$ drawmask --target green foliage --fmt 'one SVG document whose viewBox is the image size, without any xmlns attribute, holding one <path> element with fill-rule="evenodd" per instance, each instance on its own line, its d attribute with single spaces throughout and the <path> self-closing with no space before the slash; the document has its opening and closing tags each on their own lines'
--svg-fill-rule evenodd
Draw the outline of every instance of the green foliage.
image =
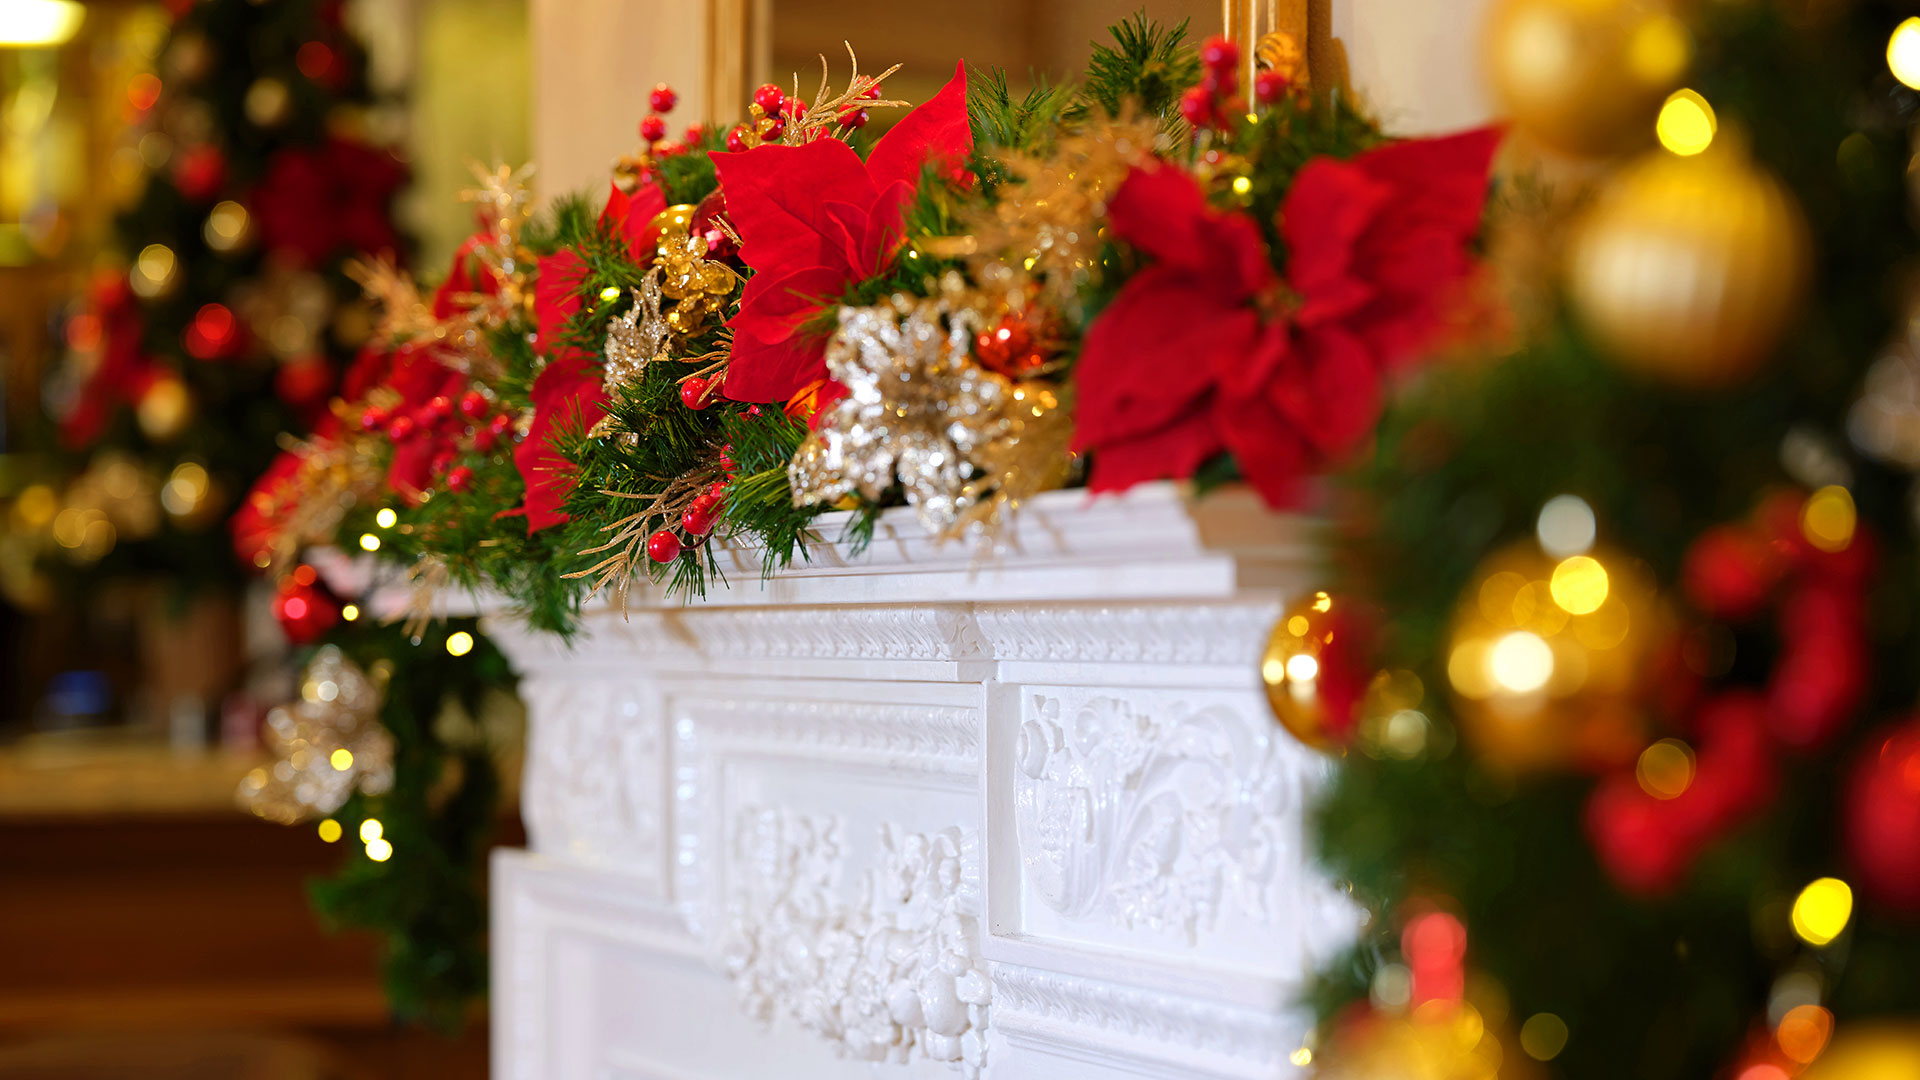
<svg viewBox="0 0 1920 1080">
<path fill-rule="evenodd" d="M 1893 325 L 1891 283 L 1914 246 L 1901 176 L 1915 95 L 1887 89 L 1883 45 L 1899 14 L 1891 4 L 1860 3 L 1815 29 L 1787 22 L 1768 4 L 1697 9 L 1699 66 L 1691 78 L 1718 110 L 1723 130 L 1750 131 L 1755 155 L 1792 187 L 1821 239 L 1809 313 L 1766 374 L 1716 395 L 1677 391 L 1630 377 L 1601 357 L 1565 312 L 1512 358 L 1438 371 L 1391 407 L 1379 430 L 1377 452 L 1342 478 L 1355 527 L 1334 545 L 1339 586 L 1388 609 L 1382 666 L 1413 669 L 1426 683 L 1431 751 L 1413 763 L 1349 754 L 1317 814 L 1321 854 L 1331 871 L 1383 913 L 1420 892 L 1451 897 L 1470 928 L 1470 964 L 1503 984 L 1516 1017 L 1555 1012 L 1574 1033 L 1552 1072 L 1576 1080 L 1630 1076 L 1660 1080 L 1719 1075 L 1767 1012 L 1771 981 L 1798 961 L 1818 967 L 1839 1022 L 1920 1007 L 1920 941 L 1895 915 L 1861 904 L 1847 952 L 1797 953 L 1784 925 L 1784 903 L 1814 877 L 1845 874 L 1837 807 L 1849 765 L 1881 718 L 1908 712 L 1919 689 L 1920 611 L 1910 588 L 1878 588 L 1870 599 L 1874 677 L 1870 699 L 1839 746 L 1818 754 L 1784 755 L 1781 790 L 1762 817 L 1715 843 L 1673 895 L 1648 900 L 1621 892 L 1598 864 L 1582 823 L 1592 777 L 1565 774 L 1514 781 L 1489 771 L 1461 741 L 1445 695 L 1448 619 L 1485 558 L 1509 544 L 1529 543 L 1536 513 L 1550 496 L 1576 493 L 1596 510 L 1602 545 L 1644 561 L 1671 591 L 1687 546 L 1706 529 L 1745 517 L 1768 489 L 1789 483 L 1780 449 L 1789 432 L 1809 434 L 1846 452 L 1846 411 Z M 1910 583 L 1917 568 L 1905 474 L 1853 456 L 1851 488 L 1863 522 L 1881 540 L 1881 580 Z M 1363 945 L 1324 970 L 1315 1001 L 1324 1016 L 1363 996 L 1374 968 L 1397 955 L 1389 919 L 1379 919 Z M 1779 649 L 1770 630 L 1739 633 L 1735 666 L 1718 686 L 1761 686 Z M 1657 718 L 1683 735 L 1687 717 Z"/>
<path fill-rule="evenodd" d="M 700 140 L 686 146 L 685 152 L 659 159 L 660 180 L 668 205 L 686 204 L 697 205 L 718 187 L 716 171 L 708 152 L 725 150 L 725 131 L 711 126 L 703 129 Z"/>
<path fill-rule="evenodd" d="M 1188 20 L 1169 28 L 1150 20 L 1141 12 L 1109 28 L 1112 44 L 1095 42 L 1080 91 L 1080 101 L 1064 115 L 1069 121 L 1084 116 L 1088 107 L 1098 107 L 1109 115 L 1118 115 L 1129 101 L 1172 123 L 1177 117 L 1177 105 L 1183 91 L 1201 82 L 1201 66 L 1196 49 L 1188 41 Z"/>
<path fill-rule="evenodd" d="M 400 627 L 349 623 L 329 639 L 377 679 L 386 673 L 380 721 L 395 738 L 395 776 L 391 792 L 378 796 L 357 794 L 334 816 L 344 827 L 345 864 L 336 876 L 310 885 L 314 905 L 331 926 L 371 930 L 384 936 L 383 973 L 395 1011 L 404 1018 L 452 1031 L 463 1025 L 470 1005 L 484 996 L 487 988 L 485 883 L 487 849 L 499 826 L 501 783 L 493 746 L 476 719 L 510 701 L 517 681 L 505 657 L 479 632 L 476 619 L 458 619 L 428 627 L 418 638 L 408 638 Z M 394 852 L 386 862 L 373 862 L 355 840 L 360 821 L 376 818 Z M 453 657 L 445 649 L 453 632 L 472 634 L 475 646 L 465 656 Z"/>
</svg>

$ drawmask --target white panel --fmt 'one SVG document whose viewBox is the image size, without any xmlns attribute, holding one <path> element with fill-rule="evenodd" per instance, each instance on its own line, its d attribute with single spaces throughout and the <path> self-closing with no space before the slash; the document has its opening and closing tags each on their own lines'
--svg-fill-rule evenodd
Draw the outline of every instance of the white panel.
<svg viewBox="0 0 1920 1080">
<path fill-rule="evenodd" d="M 1353 86 L 1370 110 L 1390 134 L 1411 135 L 1449 132 L 1485 124 L 1492 114 L 1480 68 L 1479 29 L 1491 0 L 1331 0 L 1331 29 L 1346 51 Z"/>
</svg>

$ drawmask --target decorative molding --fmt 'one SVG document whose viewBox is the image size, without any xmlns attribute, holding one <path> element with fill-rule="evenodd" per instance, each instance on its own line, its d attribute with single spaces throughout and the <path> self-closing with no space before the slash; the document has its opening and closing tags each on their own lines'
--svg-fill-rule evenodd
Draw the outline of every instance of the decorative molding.
<svg viewBox="0 0 1920 1080">
<path fill-rule="evenodd" d="M 991 964 L 996 1030 L 1032 1030 L 1038 1025 L 1063 1025 L 1080 1029 L 1085 1037 L 1120 1036 L 1162 1044 L 1168 1056 L 1189 1066 L 1198 1054 L 1216 1055 L 1252 1066 L 1263 1075 L 1284 1067 L 1306 1026 L 1304 1021 L 1268 1011 L 1237 1007 L 1013 964 Z"/>
<path fill-rule="evenodd" d="M 1086 918 L 1104 910 L 1117 925 L 1179 931 L 1193 944 L 1227 906 L 1266 922 L 1275 883 L 1293 876 L 1286 866 L 1298 854 L 1288 835 L 1298 835 L 1303 801 L 1297 771 L 1278 759 L 1269 723 L 1253 722 L 1222 704 L 1192 710 L 1181 703 L 1158 711 L 1115 696 L 1038 691 L 1024 697 L 1020 731 L 1013 749 L 1016 829 L 1026 881 L 1039 901 L 1068 918 Z"/>
<path fill-rule="evenodd" d="M 1253 672 L 1263 642 L 1280 610 L 1278 602 L 1198 605 L 1033 605 L 984 607 L 977 612 L 978 630 L 994 660 L 1242 666 Z"/>
<path fill-rule="evenodd" d="M 643 684 L 629 680 L 535 677 L 522 680 L 520 691 L 528 707 L 529 720 L 522 803 L 532 848 L 540 852 L 588 862 L 613 862 L 658 876 L 663 842 L 663 740 L 659 725 L 641 699 Z"/>
<path fill-rule="evenodd" d="M 911 833 L 889 822 L 879 829 L 879 855 L 850 892 L 840 887 L 848 854 L 838 817 L 801 815 L 785 809 L 746 807 L 737 819 L 730 855 L 731 893 L 718 949 L 719 964 L 733 981 L 745 1012 L 766 1024 L 783 1015 L 830 1043 L 843 1056 L 864 1061 L 905 1063 L 916 1056 L 954 1064 L 969 1078 L 978 1077 L 986 1058 L 986 1031 L 993 990 L 980 956 L 979 863 L 976 834 L 953 827 L 934 834 Z"/>
</svg>

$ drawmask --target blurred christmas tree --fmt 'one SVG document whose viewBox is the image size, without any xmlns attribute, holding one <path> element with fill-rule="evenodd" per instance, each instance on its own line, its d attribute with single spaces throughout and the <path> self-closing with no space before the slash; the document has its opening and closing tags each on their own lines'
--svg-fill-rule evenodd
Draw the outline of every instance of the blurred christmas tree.
<svg viewBox="0 0 1920 1080">
<path fill-rule="evenodd" d="M 1920 455 L 1920 298 L 1912 291 L 1914 118 L 1920 104 L 1920 20 L 1898 2 L 1793 0 L 1668 5 L 1650 0 L 1499 0 L 1489 11 L 1489 72 L 1512 120 L 1513 176 L 1495 205 L 1489 252 L 1509 289 L 1518 345 L 1497 360 L 1448 367 L 1402 398 L 1381 426 L 1377 455 L 1347 478 L 1341 585 L 1283 618 L 1264 667 L 1277 710 L 1292 731 L 1347 750 L 1319 820 L 1325 859 L 1375 914 L 1360 945 L 1323 978 L 1321 1045 L 1305 1048 L 1329 1076 L 1739 1078 L 1920 1076 L 1920 666 L 1915 584 Z"/>
<path fill-rule="evenodd" d="M 88 583 L 125 575 L 165 578 L 184 594 L 236 584 L 243 574 L 220 528 L 235 502 L 275 454 L 282 431 L 306 431 L 322 421 L 341 369 L 372 329 L 369 313 L 341 267 L 353 257 L 405 249 L 391 206 L 408 173 L 394 155 L 368 141 L 369 117 L 377 104 L 368 84 L 366 52 L 343 22 L 341 0 L 170 0 L 174 23 L 155 70 L 135 76 L 126 90 L 133 123 L 127 143 L 148 168 L 141 191 L 117 222 L 118 263 L 97 273 L 83 309 L 66 325 L 67 359 L 48 390 L 54 443 L 72 478 L 61 492 L 25 493 L 46 525 L 50 562 Z"/>
</svg>

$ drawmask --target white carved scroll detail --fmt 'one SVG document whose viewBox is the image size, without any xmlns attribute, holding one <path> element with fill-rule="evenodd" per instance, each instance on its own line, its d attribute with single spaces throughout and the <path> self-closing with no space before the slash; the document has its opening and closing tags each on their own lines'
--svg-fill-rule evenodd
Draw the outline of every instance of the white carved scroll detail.
<svg viewBox="0 0 1920 1080">
<path fill-rule="evenodd" d="M 1225 904 L 1263 920 L 1289 843 L 1283 825 L 1300 804 L 1297 776 L 1279 760 L 1269 730 L 1222 706 L 1147 712 L 1118 697 L 1096 696 L 1071 706 L 1055 695 L 1031 695 L 1015 748 L 1016 820 L 1021 857 L 1028 882 L 1043 903 L 1066 917 L 1085 918 L 1103 909 L 1119 924 L 1182 932 L 1192 944 L 1211 927 Z"/>
<path fill-rule="evenodd" d="M 980 957 L 977 838 L 954 827 L 934 834 L 910 833 L 890 824 L 881 827 L 879 857 L 846 894 L 841 887 L 847 851 L 839 818 L 748 807 L 738 817 L 730 854 L 732 887 L 718 958 L 749 1014 L 768 1024 L 782 1013 L 853 1059 L 904 1063 L 915 1055 L 952 1063 L 971 1079 L 984 1066 L 991 985 Z"/>
<path fill-rule="evenodd" d="M 566 677 L 523 680 L 521 691 L 529 707 L 529 742 L 523 802 L 533 848 L 541 852 L 586 861 L 609 861 L 656 870 L 662 842 L 662 808 L 659 804 L 662 736 L 634 689 L 606 680 Z"/>
</svg>

